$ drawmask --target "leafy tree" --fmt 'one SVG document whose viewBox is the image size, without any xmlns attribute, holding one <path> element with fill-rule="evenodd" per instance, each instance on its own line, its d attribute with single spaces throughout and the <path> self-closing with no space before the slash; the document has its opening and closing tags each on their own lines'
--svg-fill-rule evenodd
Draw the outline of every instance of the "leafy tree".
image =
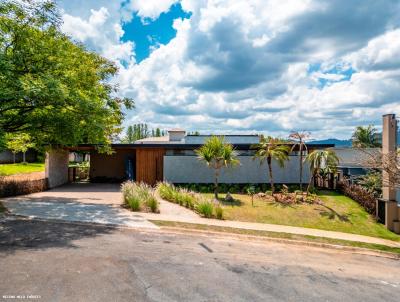
<svg viewBox="0 0 400 302">
<path fill-rule="evenodd" d="M 38 145 L 69 146 L 81 143 L 90 143 L 97 144 L 107 150 L 114 136 L 121 131 L 119 126 L 123 118 L 122 107 L 133 108 L 133 101 L 116 97 L 117 87 L 110 84 L 108 80 L 117 73 L 117 68 L 113 63 L 93 52 L 87 51 L 83 45 L 75 43 L 60 30 L 61 20 L 54 1 L 2 0 L 0 6 L 0 135 L 7 133 L 27 133 Z"/>
<path fill-rule="evenodd" d="M 224 137 L 213 136 L 206 140 L 205 144 L 195 151 L 198 156 L 199 160 L 200 160 L 206 163 L 208 167 L 214 169 L 215 176 L 214 181 L 214 196 L 218 201 L 218 182 L 220 171 L 223 167 L 228 167 L 236 165 L 240 163 L 238 159 L 236 158 L 237 154 L 232 145 L 225 142 Z"/>
<path fill-rule="evenodd" d="M 328 149 L 326 150 L 315 150 L 307 155 L 306 160 L 309 162 L 311 175 L 307 189 L 308 194 L 314 179 L 320 174 L 321 169 L 327 169 L 323 172 L 329 171 L 332 172 L 336 171 L 338 163 L 339 163 L 339 159 L 334 151 Z"/>
<path fill-rule="evenodd" d="M 352 135 L 352 146 L 358 148 L 367 148 L 380 147 L 380 144 L 378 140 L 377 133 L 377 129 L 375 128 L 371 125 L 367 126 L 357 126 L 355 130 Z"/>
<path fill-rule="evenodd" d="M 280 167 L 284 168 L 284 163 L 289 159 L 288 155 L 290 148 L 281 141 L 280 139 L 271 137 L 266 137 L 266 138 L 262 136 L 259 144 L 252 146 L 256 150 L 255 158 L 259 158 L 261 163 L 267 160 L 272 195 L 274 195 L 275 189 L 273 175 L 272 164 L 272 160 L 274 160 L 278 163 Z"/>
<path fill-rule="evenodd" d="M 163 131 L 159 128 L 151 129 L 151 131 L 149 131 L 149 126 L 145 123 L 140 123 L 128 126 L 127 130 L 126 135 L 122 140 L 122 142 L 127 143 L 133 143 L 137 140 L 149 137 L 150 135 L 153 137 L 159 137 L 164 136 L 165 132 Z"/>
<path fill-rule="evenodd" d="M 298 147 L 299 153 L 299 186 L 301 192 L 303 189 L 302 185 L 303 183 L 303 158 L 304 154 L 303 150 L 307 151 L 307 146 L 305 142 L 306 139 L 310 137 L 310 134 L 307 132 L 294 132 L 289 135 L 289 139 L 293 140 L 295 142 L 293 146 L 291 151 L 292 151 L 297 147 Z"/>
<path fill-rule="evenodd" d="M 16 162 L 15 157 L 16 153 L 22 152 L 23 154 L 23 163 L 27 162 L 26 161 L 26 153 L 29 149 L 34 147 L 35 145 L 31 140 L 31 136 L 30 138 L 29 134 L 23 133 L 20 133 L 12 135 L 7 135 L 7 147 L 13 154 L 14 159 L 14 163 Z"/>
<path fill-rule="evenodd" d="M 368 192 L 373 193 L 378 196 L 381 194 L 382 190 L 382 172 L 378 171 L 371 170 L 366 174 L 359 177 L 358 182 L 361 186 L 365 188 Z"/>
</svg>

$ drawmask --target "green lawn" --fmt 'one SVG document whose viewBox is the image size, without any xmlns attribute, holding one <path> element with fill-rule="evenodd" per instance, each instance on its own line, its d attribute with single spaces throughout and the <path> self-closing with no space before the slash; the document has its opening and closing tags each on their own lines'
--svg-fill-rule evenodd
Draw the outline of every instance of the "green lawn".
<svg viewBox="0 0 400 302">
<path fill-rule="evenodd" d="M 388 231 L 383 225 L 378 223 L 357 203 L 351 199 L 336 192 L 330 191 L 322 191 L 318 194 L 323 202 L 323 205 L 313 204 L 303 204 L 285 205 L 275 202 L 255 197 L 254 200 L 254 208 L 251 204 L 251 197 L 243 194 L 232 194 L 236 201 L 232 203 L 223 202 L 224 219 L 231 220 L 277 224 L 304 227 L 343 232 L 383 238 L 393 240 L 400 241 L 400 236 Z M 209 198 L 213 194 L 206 194 Z M 224 198 L 224 193 L 219 195 Z"/>
<path fill-rule="evenodd" d="M 15 164 L 0 164 L 0 176 L 3 176 L 17 174 L 21 174 L 35 172 L 39 172 L 44 171 L 45 167 L 45 163 L 29 163 L 25 164 L 17 163 Z"/>
</svg>

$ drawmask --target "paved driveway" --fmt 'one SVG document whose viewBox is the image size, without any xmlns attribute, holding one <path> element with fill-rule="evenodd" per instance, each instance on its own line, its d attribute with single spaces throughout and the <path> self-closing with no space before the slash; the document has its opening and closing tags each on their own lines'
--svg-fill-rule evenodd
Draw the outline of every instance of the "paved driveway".
<svg viewBox="0 0 400 302">
<path fill-rule="evenodd" d="M 9 209 L 12 214 L 20 215 L 45 219 L 52 219 L 68 221 L 89 222 L 139 228 L 158 228 L 138 213 L 134 213 L 120 207 L 122 199 L 118 184 L 101 184 L 77 183 L 63 186 L 47 191 L 28 195 L 2 199 L 2 203 Z"/>
</svg>

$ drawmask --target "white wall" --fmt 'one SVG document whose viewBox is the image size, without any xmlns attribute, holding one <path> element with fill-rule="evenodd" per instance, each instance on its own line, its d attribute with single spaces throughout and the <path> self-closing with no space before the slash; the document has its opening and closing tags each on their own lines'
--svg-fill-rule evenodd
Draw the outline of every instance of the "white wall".
<svg viewBox="0 0 400 302">
<path fill-rule="evenodd" d="M 206 166 L 205 162 L 201 162 L 194 156 L 164 156 L 164 180 L 174 183 L 213 183 L 214 179 L 214 171 Z M 269 182 L 268 170 L 266 162 L 262 166 L 257 158 L 255 161 L 252 156 L 239 156 L 240 165 L 232 168 L 224 168 L 219 179 L 220 183 L 264 183 Z M 273 174 L 275 183 L 299 183 L 299 160 L 298 156 L 290 156 L 290 160 L 286 162 L 283 169 L 278 166 L 277 163 L 273 162 Z M 303 169 L 303 183 L 307 183 L 310 175 L 308 164 L 305 163 Z"/>
</svg>

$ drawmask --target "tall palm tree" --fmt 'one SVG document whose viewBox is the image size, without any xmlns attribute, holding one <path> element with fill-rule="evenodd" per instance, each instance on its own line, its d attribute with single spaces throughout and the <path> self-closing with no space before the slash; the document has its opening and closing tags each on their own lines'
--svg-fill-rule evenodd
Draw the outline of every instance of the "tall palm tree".
<svg viewBox="0 0 400 302">
<path fill-rule="evenodd" d="M 280 167 L 284 168 L 284 162 L 288 160 L 290 156 L 288 156 L 290 148 L 286 145 L 280 139 L 271 137 L 269 136 L 266 138 L 262 136 L 259 144 L 252 146 L 252 148 L 257 150 L 255 154 L 254 158 L 259 158 L 261 163 L 267 160 L 272 195 L 274 195 L 275 190 L 274 183 L 272 165 L 272 160 L 274 160 L 278 163 Z"/>
<path fill-rule="evenodd" d="M 377 135 L 377 129 L 375 128 L 371 125 L 367 126 L 357 126 L 355 130 L 352 135 L 352 146 L 358 148 L 368 148 L 379 147 L 380 145 Z"/>
<path fill-rule="evenodd" d="M 200 148 L 195 151 L 199 159 L 207 164 L 207 166 L 213 169 L 215 174 L 214 181 L 214 196 L 218 201 L 218 179 L 220 174 L 220 170 L 224 167 L 234 166 L 240 163 L 238 159 L 236 158 L 237 154 L 232 145 L 225 142 L 224 137 L 212 136 Z"/>
<path fill-rule="evenodd" d="M 336 171 L 336 168 L 339 162 L 339 159 L 336 154 L 333 150 L 325 149 L 327 150 L 315 150 L 308 154 L 305 161 L 308 161 L 310 166 L 310 171 L 311 173 L 309 183 L 307 189 L 307 193 L 308 193 L 315 177 L 319 174 L 322 169 L 332 172 Z"/>
<path fill-rule="evenodd" d="M 303 177 L 303 152 L 304 154 L 303 150 L 307 151 L 308 149 L 305 140 L 310 137 L 310 133 L 302 131 L 300 132 L 294 132 L 289 135 L 289 139 L 295 141 L 291 150 L 292 152 L 297 146 L 299 150 L 299 183 L 300 191 L 302 191 Z"/>
</svg>

